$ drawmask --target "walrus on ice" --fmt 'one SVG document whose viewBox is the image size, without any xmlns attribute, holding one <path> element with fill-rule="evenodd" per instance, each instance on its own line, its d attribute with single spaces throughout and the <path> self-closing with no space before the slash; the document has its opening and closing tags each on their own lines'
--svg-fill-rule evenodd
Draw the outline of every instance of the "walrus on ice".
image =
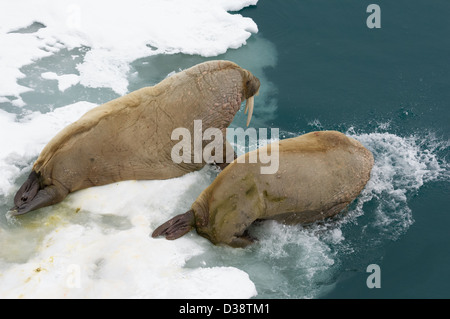
<svg viewBox="0 0 450 319">
<path fill-rule="evenodd" d="M 195 227 L 198 234 L 208 239 L 215 244 L 225 244 L 235 247 L 243 247 L 253 242 L 246 231 L 251 224 L 257 220 L 275 220 L 288 224 L 306 224 L 330 217 L 340 212 L 358 196 L 370 178 L 370 173 L 374 162 L 372 154 L 357 141 L 336 131 L 322 131 L 309 133 L 298 137 L 283 140 L 278 143 L 279 153 L 279 170 L 274 174 L 260 174 L 261 163 L 251 163 L 247 160 L 237 159 L 227 166 L 200 195 L 185 214 L 178 215 L 160 226 L 153 232 L 152 237 L 163 236 L 171 240 L 181 237 Z M 265 154 L 276 148 L 269 144 L 265 150 Z M 252 152 L 243 155 L 248 159 Z M 253 152 L 262 152 L 262 148 Z"/>
<path fill-rule="evenodd" d="M 12 215 L 24 214 L 33 210 L 60 202 L 71 192 L 90 187 L 126 180 L 145 180 L 174 178 L 203 167 L 206 162 L 174 163 L 171 158 L 171 150 L 177 142 L 170 139 L 175 128 L 186 128 L 192 131 L 195 120 L 201 120 L 203 131 L 209 128 L 219 128 L 224 134 L 224 149 L 227 143 L 225 131 L 240 108 L 242 101 L 247 100 L 248 117 L 247 126 L 253 111 L 253 96 L 259 91 L 260 81 L 248 71 L 229 61 L 211 61 L 199 64 L 165 79 L 155 86 L 143 88 L 92 109 L 74 123 L 66 127 L 47 144 L 34 164 L 31 174 L 15 195 L 14 202 L 15 206 L 11 211 Z"/>
</svg>

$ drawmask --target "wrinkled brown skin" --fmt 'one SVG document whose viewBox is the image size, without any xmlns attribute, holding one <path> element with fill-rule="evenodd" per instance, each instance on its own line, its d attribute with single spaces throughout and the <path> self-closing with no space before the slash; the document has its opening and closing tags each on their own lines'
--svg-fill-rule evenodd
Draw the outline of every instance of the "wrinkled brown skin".
<svg viewBox="0 0 450 319">
<path fill-rule="evenodd" d="M 88 112 L 76 122 L 66 127 L 47 144 L 36 161 L 28 179 L 19 190 L 14 199 L 15 207 L 10 211 L 15 216 L 62 201 L 69 193 L 86 188 L 127 180 L 145 180 L 174 178 L 201 168 L 207 163 L 194 163 L 193 153 L 191 164 L 181 163 L 176 165 L 171 158 L 171 149 L 179 140 L 170 140 L 173 130 L 180 127 L 189 129 L 193 140 L 194 120 L 202 120 L 202 130 L 212 127 L 222 129 L 225 144 L 225 132 L 244 100 L 249 98 L 259 91 L 260 81 L 248 71 L 229 61 L 208 61 L 167 78 L 155 86 L 143 88 L 99 106 Z M 204 146 L 211 141 L 203 141 Z"/>
<path fill-rule="evenodd" d="M 249 226 L 257 220 L 275 220 L 287 224 L 307 224 L 336 215 L 349 205 L 360 193 L 370 178 L 370 173 L 374 162 L 372 154 L 357 141 L 336 131 L 321 131 L 309 133 L 295 138 L 286 139 L 279 142 L 279 168 L 276 174 L 260 174 L 261 163 L 249 163 L 249 153 L 241 156 L 246 156 L 245 163 L 238 163 L 236 159 L 222 171 L 208 188 L 201 193 L 187 213 L 176 216 L 156 229 L 152 235 L 153 237 L 164 236 L 168 239 L 177 239 L 195 227 L 198 234 L 208 239 L 214 244 L 224 244 L 234 247 L 245 247 L 254 241 L 245 233 Z M 267 145 L 268 149 L 270 154 L 271 145 Z"/>
</svg>

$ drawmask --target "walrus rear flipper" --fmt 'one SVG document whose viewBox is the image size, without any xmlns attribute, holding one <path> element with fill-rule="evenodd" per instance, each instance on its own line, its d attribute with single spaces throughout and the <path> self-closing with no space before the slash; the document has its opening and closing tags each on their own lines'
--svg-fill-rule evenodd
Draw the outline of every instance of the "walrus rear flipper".
<svg viewBox="0 0 450 319">
<path fill-rule="evenodd" d="M 33 171 L 32 171 L 29 176 L 28 178 L 17 192 L 14 198 L 14 203 L 17 208 L 20 207 L 28 202 L 34 198 L 38 192 L 40 188 L 39 178 L 39 174 Z"/>
<path fill-rule="evenodd" d="M 31 211 L 58 203 L 67 196 L 68 192 L 64 187 L 58 187 L 54 185 L 47 186 L 41 189 L 39 174 L 33 171 L 29 176 L 27 180 L 15 195 L 14 200 L 15 207 L 10 210 L 11 215 L 15 216 L 25 214 Z"/>
<path fill-rule="evenodd" d="M 190 231 L 191 231 L 195 224 L 195 218 L 193 210 L 189 210 L 189 211 L 183 214 L 178 215 L 166 222 L 160 226 L 152 233 L 152 237 L 165 236 L 169 240 L 173 240 L 183 236 Z"/>
</svg>

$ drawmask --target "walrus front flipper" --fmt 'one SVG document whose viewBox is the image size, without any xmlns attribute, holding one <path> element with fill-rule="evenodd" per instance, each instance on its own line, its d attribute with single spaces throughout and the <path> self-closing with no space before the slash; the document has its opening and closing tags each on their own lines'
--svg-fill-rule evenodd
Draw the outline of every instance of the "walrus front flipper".
<svg viewBox="0 0 450 319">
<path fill-rule="evenodd" d="M 14 201 L 15 207 L 10 210 L 12 216 L 25 214 L 36 209 L 52 205 L 62 201 L 67 196 L 68 192 L 64 187 L 58 187 L 54 185 L 47 186 L 40 190 L 39 176 L 33 172 L 19 190 L 15 196 Z"/>
<path fill-rule="evenodd" d="M 166 222 L 160 226 L 152 233 L 152 237 L 165 236 L 169 240 L 173 240 L 183 236 L 190 231 L 191 231 L 195 224 L 195 218 L 193 210 L 189 210 L 189 211 L 183 214 L 178 215 Z"/>
</svg>

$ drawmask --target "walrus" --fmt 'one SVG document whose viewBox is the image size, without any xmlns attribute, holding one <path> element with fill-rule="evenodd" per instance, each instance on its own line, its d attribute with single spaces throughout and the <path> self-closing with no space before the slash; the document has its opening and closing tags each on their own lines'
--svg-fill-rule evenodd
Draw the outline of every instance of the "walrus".
<svg viewBox="0 0 450 319">
<path fill-rule="evenodd" d="M 257 220 L 274 220 L 287 224 L 309 224 L 335 215 L 342 211 L 358 196 L 369 180 L 374 161 L 372 153 L 356 140 L 336 131 L 319 131 L 279 141 L 278 145 L 279 157 L 279 170 L 274 174 L 260 174 L 261 162 L 251 163 L 247 159 L 255 153 L 276 151 L 272 144 L 246 154 L 244 159 L 238 158 L 221 171 L 216 178 L 198 197 L 187 212 L 176 216 L 154 230 L 152 237 L 164 236 L 170 240 L 177 239 L 195 228 L 198 234 L 208 239 L 214 244 L 223 244 L 235 247 L 245 247 L 255 240 L 249 236 L 247 229 Z"/>
<path fill-rule="evenodd" d="M 201 120 L 203 132 L 210 127 L 222 130 L 224 150 L 227 144 L 225 131 L 240 108 L 242 102 L 246 99 L 247 127 L 251 119 L 254 103 L 253 96 L 259 92 L 260 80 L 249 71 L 232 62 L 219 60 L 202 63 L 166 78 L 155 86 L 142 88 L 90 110 L 77 121 L 66 127 L 53 138 L 44 148 L 35 162 L 28 178 L 19 189 L 14 198 L 15 207 L 10 210 L 12 215 L 21 215 L 40 208 L 61 202 L 69 193 L 90 187 L 103 185 L 126 180 L 145 180 L 174 178 L 201 168 L 206 164 L 204 160 L 178 163 L 171 161 L 171 151 L 176 142 L 171 139 L 172 131 L 177 128 L 187 128 L 192 132 L 195 120 Z M 203 141 L 203 148 L 207 141 Z"/>
</svg>

